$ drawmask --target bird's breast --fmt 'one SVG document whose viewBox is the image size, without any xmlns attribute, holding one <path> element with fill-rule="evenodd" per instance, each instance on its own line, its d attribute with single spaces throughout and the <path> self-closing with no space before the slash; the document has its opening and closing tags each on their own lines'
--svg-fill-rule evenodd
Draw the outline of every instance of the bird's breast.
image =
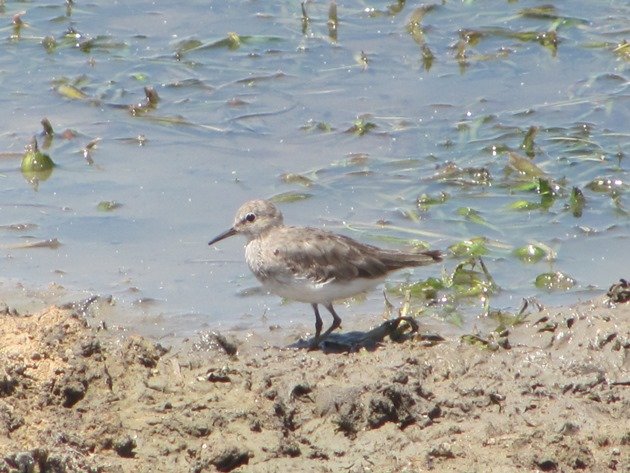
<svg viewBox="0 0 630 473">
<path fill-rule="evenodd" d="M 283 261 L 281 252 L 275 251 L 272 246 L 253 239 L 246 247 L 245 252 L 247 264 L 254 275 L 267 290 L 281 297 L 307 303 L 330 303 L 336 300 L 347 298 L 368 290 L 381 283 L 384 278 L 366 278 L 358 277 L 353 279 L 341 281 L 333 278 L 323 281 L 319 280 L 297 271 L 292 262 Z"/>
</svg>

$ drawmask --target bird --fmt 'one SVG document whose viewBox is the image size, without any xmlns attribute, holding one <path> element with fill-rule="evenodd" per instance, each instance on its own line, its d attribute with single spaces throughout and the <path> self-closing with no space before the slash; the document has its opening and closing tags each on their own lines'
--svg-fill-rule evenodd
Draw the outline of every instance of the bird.
<svg viewBox="0 0 630 473">
<path fill-rule="evenodd" d="M 241 235 L 246 238 L 245 259 L 251 271 L 264 288 L 280 297 L 311 304 L 315 315 L 315 334 L 311 347 L 316 347 L 341 325 L 341 319 L 333 307 L 333 302 L 364 292 L 383 282 L 389 273 L 404 268 L 428 265 L 443 260 L 440 250 L 409 252 L 384 249 L 357 241 L 347 236 L 312 227 L 285 226 L 282 213 L 270 200 L 252 200 L 243 204 L 236 213 L 232 227 L 209 241 L 210 246 L 233 235 Z M 322 334 L 323 323 L 319 310 L 319 305 L 324 306 L 332 316 L 333 320 L 329 328 Z"/>
</svg>

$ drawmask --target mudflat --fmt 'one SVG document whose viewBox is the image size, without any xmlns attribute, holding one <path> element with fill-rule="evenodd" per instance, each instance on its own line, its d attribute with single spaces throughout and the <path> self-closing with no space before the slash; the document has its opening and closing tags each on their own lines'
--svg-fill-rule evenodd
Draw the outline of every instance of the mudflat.
<svg viewBox="0 0 630 473">
<path fill-rule="evenodd" d="M 7 308 L 0 316 L 0 472 L 197 472 L 210 471 L 269 472 L 419 472 L 423 471 L 484 472 L 563 471 L 630 472 L 630 305 L 607 307 L 599 300 L 570 307 L 549 309 L 532 315 L 494 342 L 493 334 L 450 338 L 430 343 L 416 335 L 398 343 L 387 339 L 375 349 L 336 353 L 277 347 L 261 339 L 228 334 L 222 343 L 191 340 L 176 349 L 166 349 L 151 340 L 137 336 L 123 336 L 95 327 L 99 324 L 75 312 L 54 307 L 35 314 L 17 314 Z"/>
</svg>

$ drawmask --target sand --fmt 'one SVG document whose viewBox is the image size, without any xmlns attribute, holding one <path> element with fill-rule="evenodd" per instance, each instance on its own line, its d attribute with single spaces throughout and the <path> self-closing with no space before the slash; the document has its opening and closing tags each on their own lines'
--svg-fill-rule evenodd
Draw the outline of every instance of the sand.
<svg viewBox="0 0 630 473">
<path fill-rule="evenodd" d="M 630 472 L 630 304 L 609 308 L 601 300 L 572 307 L 551 309 L 531 314 L 524 323 L 503 334 L 478 334 L 474 337 L 453 336 L 432 342 L 416 334 L 396 343 L 387 337 L 377 347 L 344 353 L 328 353 L 273 346 L 262 338 L 224 334 L 223 344 L 207 334 L 171 350 L 140 336 L 124 336 L 102 328 L 103 324 L 73 310 L 53 307 L 36 314 L 18 314 L 8 308 L 0 315 L 0 472 L 295 472 L 520 472 L 539 471 Z"/>
</svg>

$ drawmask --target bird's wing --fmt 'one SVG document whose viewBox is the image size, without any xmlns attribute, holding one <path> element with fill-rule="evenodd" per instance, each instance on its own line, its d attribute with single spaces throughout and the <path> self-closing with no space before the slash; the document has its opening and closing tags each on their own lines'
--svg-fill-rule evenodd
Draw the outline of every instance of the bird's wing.
<svg viewBox="0 0 630 473">
<path fill-rule="evenodd" d="M 318 282 L 326 282 L 332 280 L 347 281 L 360 277 L 369 279 L 382 277 L 391 269 L 378 258 L 378 249 L 374 247 L 360 243 L 348 237 L 313 228 L 284 227 L 282 232 L 275 235 L 274 244 L 269 246 L 271 253 L 268 257 L 273 258 L 279 271 L 283 265 L 285 271 L 289 270 L 294 277 L 303 278 Z"/>
</svg>

